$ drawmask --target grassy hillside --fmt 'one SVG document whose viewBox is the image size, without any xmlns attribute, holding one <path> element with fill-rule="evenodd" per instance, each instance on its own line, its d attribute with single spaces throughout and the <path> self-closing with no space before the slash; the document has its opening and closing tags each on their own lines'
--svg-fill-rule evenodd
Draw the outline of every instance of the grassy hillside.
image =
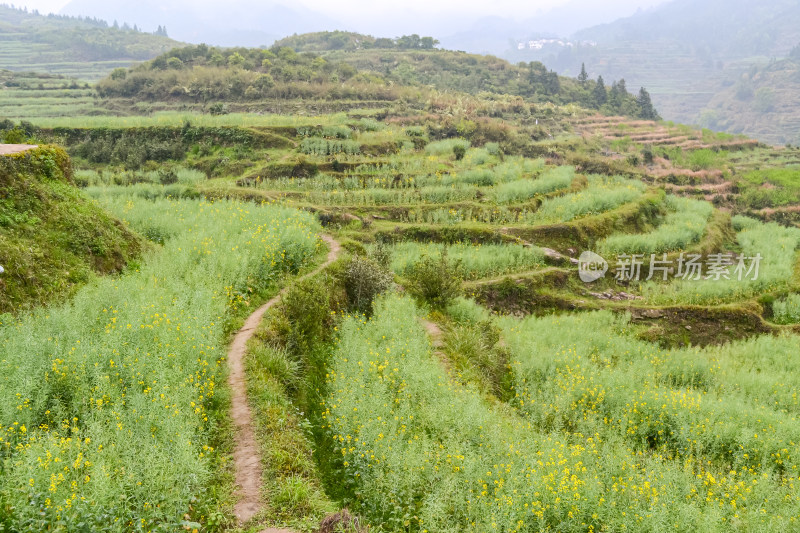
<svg viewBox="0 0 800 533">
<path fill-rule="evenodd" d="M 799 502 L 795 380 L 800 321 L 800 149 L 668 122 L 614 115 L 608 103 L 591 110 L 579 105 L 598 85 L 560 77 L 558 93 L 541 90 L 552 74 L 538 66 L 438 50 L 358 47 L 352 33 L 341 50 L 327 45 L 338 34 L 316 34 L 308 40 L 322 55 L 282 47 L 266 50 L 190 47 L 172 51 L 135 68 L 117 70 L 97 85 L 97 102 L 118 116 L 31 117 L 24 122 L 0 122 L 0 139 L 32 137 L 63 144 L 75 165 L 74 182 L 88 195 L 154 243 L 138 265 L 78 291 L 70 304 L 28 314 L 1 334 L 0 424 L 8 467 L 0 473 L 1 525 L 10 530 L 40 531 L 66 520 L 114 530 L 146 529 L 348 531 L 628 531 L 699 530 L 717 532 L 794 530 Z M 233 329 L 283 286 L 287 288 L 239 332 L 254 337 L 222 354 Z M 321 231 L 340 258 L 301 280 L 292 277 L 321 259 Z M 586 250 L 602 254 L 606 273 L 590 283 L 579 259 Z M 236 510 L 244 504 L 255 514 L 243 522 Z"/>
<path fill-rule="evenodd" d="M 46 117 L 71 116 L 82 114 L 97 114 L 95 91 L 85 82 L 81 82 L 61 75 L 53 74 L 0 70 L 0 93 L 3 97 L 0 101 L 0 116 L 15 119 L 29 119 L 42 116 Z"/>
<path fill-rule="evenodd" d="M 34 305 L 50 304 L 67 296 L 95 274 L 119 273 L 141 250 L 141 241 L 118 221 L 88 200 L 75 188 L 70 161 L 63 150 L 48 145 L 17 154 L 0 156 L 0 189 L 3 193 L 0 203 L 0 259 L 5 272 L 0 277 L 0 313 L 18 312 Z"/>
<path fill-rule="evenodd" d="M 163 113 L 148 117 L 36 118 L 36 124 L 5 124 L 4 138 L 23 133 L 63 142 L 74 160 L 76 184 L 156 244 L 137 269 L 79 291 L 72 305 L 27 317 L 0 347 L 8 364 L 3 397 L 22 397 L 30 412 L 8 401 L 3 426 L 25 425 L 35 443 L 8 452 L 14 459 L 0 477 L 0 497 L 13 509 L 4 518 L 8 530 L 42 529 L 66 516 L 94 525 L 119 516 L 118 531 L 142 522 L 151 529 L 206 529 L 288 527 L 303 531 L 357 514 L 360 524 L 387 531 L 523 530 L 543 528 L 656 531 L 663 522 L 723 532 L 733 520 L 749 530 L 790 529 L 796 514 L 795 399 L 785 384 L 797 354 L 800 183 L 787 166 L 800 162 L 800 150 L 771 148 L 750 139 L 672 124 L 603 115 L 572 104 L 530 103 L 517 96 L 441 92 L 422 105 L 399 101 L 377 110 L 358 102 L 346 113 L 304 115 Z M 229 417 L 221 351 L 232 325 L 317 256 L 318 221 L 348 254 L 328 270 L 289 289 L 259 327 L 245 357 L 248 396 L 262 465 L 260 510 L 249 523 L 239 524 L 233 511 L 237 495 L 230 469 L 236 429 Z M 677 262 L 682 254 L 728 258 L 728 278 L 650 277 L 650 254 Z M 596 250 L 610 262 L 608 275 L 590 284 L 580 280 L 576 260 L 583 250 Z M 614 279 L 625 254 L 642 254 L 642 279 Z M 759 278 L 736 280 L 736 257 L 762 256 Z M 30 336 L 77 349 L 32 353 L 25 343 Z M 56 429 L 65 412 L 79 419 L 69 430 L 80 444 L 69 444 Z M 57 462 L 38 463 L 48 452 L 70 468 L 52 490 L 49 484 Z M 392 289 L 392 281 L 404 287 L 405 296 L 372 297 Z M 35 390 L 19 377 L 25 372 L 46 384 Z M 166 81 L 175 70 L 148 67 Z M 27 439 L 11 428 L 7 441 Z"/>
<path fill-rule="evenodd" d="M 600 94 L 594 81 L 581 82 L 557 76 L 538 63 L 512 65 L 499 58 L 417 47 L 413 51 L 401 47 L 400 38 L 393 49 L 378 48 L 331 51 L 319 56 L 309 52 L 296 52 L 293 48 L 276 46 L 270 49 L 218 49 L 203 45 L 173 50 L 147 63 L 128 70 L 119 69 L 97 84 L 98 95 L 108 98 L 132 98 L 139 102 L 185 102 L 204 105 L 227 102 L 240 103 L 267 101 L 308 100 L 353 102 L 354 107 L 368 107 L 371 101 L 379 108 L 402 101 L 422 109 L 437 92 L 452 91 L 474 95 L 484 92 L 522 97 L 533 103 L 577 104 L 611 113 L 638 115 L 655 112 L 650 109 L 645 111 L 639 100 L 622 88 L 612 90 L 602 87 Z M 303 37 L 294 37 L 291 42 L 302 49 Z M 312 44 L 319 41 L 321 34 L 311 34 L 308 38 Z"/>
<path fill-rule="evenodd" d="M 99 20 L 50 15 L 46 16 L 13 8 L 4 4 L 0 6 L 0 69 L 34 71 L 65 75 L 83 80 L 97 80 L 115 68 L 129 65 L 134 62 L 149 59 L 177 45 L 176 41 L 163 36 L 110 26 L 105 22 Z"/>
</svg>

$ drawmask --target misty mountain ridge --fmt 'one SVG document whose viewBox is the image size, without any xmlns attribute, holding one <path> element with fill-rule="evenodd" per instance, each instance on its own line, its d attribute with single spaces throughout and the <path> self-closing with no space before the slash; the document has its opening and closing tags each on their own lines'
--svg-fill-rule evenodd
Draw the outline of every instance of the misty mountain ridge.
<svg viewBox="0 0 800 533">
<path fill-rule="evenodd" d="M 630 86 L 644 85 L 650 89 L 655 104 L 666 119 L 756 136 L 762 140 L 775 143 L 797 142 L 798 138 L 791 89 L 787 85 L 794 77 L 785 73 L 797 67 L 793 62 L 778 70 L 783 74 L 765 76 L 778 84 L 773 89 L 770 106 L 764 103 L 766 87 L 762 87 L 761 100 L 731 98 L 741 83 L 751 78 L 754 71 L 767 67 L 771 61 L 786 57 L 800 41 L 800 3 L 788 0 L 770 0 L 757 4 L 741 0 L 675 0 L 609 23 L 593 26 L 573 33 L 570 38 L 576 46 L 551 46 L 538 50 L 530 49 L 525 41 L 521 50 L 514 43 L 501 55 L 512 62 L 537 60 L 564 75 L 576 75 L 584 63 L 590 76 L 627 80 Z M 782 110 L 780 120 L 767 112 L 767 108 Z M 592 41 L 597 46 L 580 46 L 583 41 Z"/>
<path fill-rule="evenodd" d="M 236 0 L 222 4 L 199 5 L 187 0 L 180 0 L 167 4 L 153 0 L 108 3 L 98 0 L 71 0 L 60 12 L 69 15 L 90 15 L 111 21 L 116 20 L 148 29 L 154 29 L 158 26 L 166 26 L 170 37 L 186 42 L 205 43 L 223 46 L 245 46 L 249 47 L 268 46 L 278 38 L 295 33 L 303 33 L 341 27 L 340 23 L 324 15 L 298 5 L 289 6 L 281 3 L 273 2 L 254 4 Z"/>
</svg>

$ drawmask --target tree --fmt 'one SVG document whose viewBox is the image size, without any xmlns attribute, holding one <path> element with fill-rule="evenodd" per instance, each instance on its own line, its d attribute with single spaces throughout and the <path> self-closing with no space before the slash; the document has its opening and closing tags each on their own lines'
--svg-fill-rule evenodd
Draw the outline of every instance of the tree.
<svg viewBox="0 0 800 533">
<path fill-rule="evenodd" d="M 227 62 L 229 66 L 240 66 L 244 63 L 245 59 L 239 52 L 235 52 L 228 57 Z"/>
<path fill-rule="evenodd" d="M 596 106 L 599 107 L 605 104 L 608 100 L 608 96 L 606 88 L 602 76 L 599 76 L 592 92 L 592 98 Z"/>
<path fill-rule="evenodd" d="M 415 49 L 420 47 L 420 43 L 421 39 L 418 34 L 413 34 L 411 35 L 405 35 L 397 39 L 396 44 L 398 48 L 403 49 Z"/>
<path fill-rule="evenodd" d="M 641 87 L 637 99 L 637 103 L 639 107 L 639 118 L 650 120 L 657 120 L 661 119 L 653 105 L 649 94 L 644 87 Z"/>
<path fill-rule="evenodd" d="M 581 66 L 581 71 L 577 79 L 581 85 L 581 86 L 585 87 L 588 80 L 588 75 L 585 68 L 585 64 L 583 62 Z"/>
<path fill-rule="evenodd" d="M 432 49 L 439 44 L 439 41 L 431 37 L 425 36 L 427 37 L 422 37 L 420 43 L 420 47 L 424 49 Z"/>
</svg>

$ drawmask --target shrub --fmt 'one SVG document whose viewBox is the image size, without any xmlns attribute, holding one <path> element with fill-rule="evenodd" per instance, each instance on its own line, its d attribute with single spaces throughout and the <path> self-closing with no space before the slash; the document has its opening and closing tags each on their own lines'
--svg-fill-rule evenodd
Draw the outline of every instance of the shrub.
<svg viewBox="0 0 800 533">
<path fill-rule="evenodd" d="M 162 169 L 159 173 L 159 180 L 161 184 L 165 185 L 169 185 L 174 184 L 178 182 L 178 176 L 174 170 L 170 169 Z"/>
<path fill-rule="evenodd" d="M 375 297 L 389 289 L 392 284 L 393 276 L 383 267 L 371 259 L 363 256 L 355 256 L 350 261 L 345 271 L 345 280 L 344 284 L 349 307 L 354 310 L 369 316 L 372 312 L 372 304 Z"/>
<path fill-rule="evenodd" d="M 385 269 L 389 270 L 392 262 L 392 250 L 386 242 L 381 240 L 376 243 L 369 251 L 369 257 L 378 265 Z"/>
<path fill-rule="evenodd" d="M 785 299 L 774 302 L 772 307 L 774 316 L 774 322 L 781 324 L 795 324 L 800 323 L 800 295 L 792 294 Z"/>
<path fill-rule="evenodd" d="M 466 153 L 466 148 L 464 145 L 458 144 L 453 146 L 453 152 L 456 160 L 462 160 L 464 157 Z"/>
<path fill-rule="evenodd" d="M 462 147 L 465 154 L 467 148 L 469 148 L 470 144 L 468 140 L 455 138 L 457 139 L 447 139 L 429 143 L 425 148 L 426 153 L 433 155 L 442 156 L 451 153 L 456 153 L 456 146 Z"/>
<path fill-rule="evenodd" d="M 291 287 L 281 302 L 284 317 L 286 321 L 285 327 L 287 347 L 294 353 L 304 353 L 324 337 L 330 317 L 330 307 L 331 297 L 323 281 L 317 278 L 309 278 L 296 284 Z"/>
<path fill-rule="evenodd" d="M 418 301 L 438 310 L 444 309 L 460 295 L 463 278 L 462 270 L 460 261 L 451 262 L 448 257 L 447 250 L 443 249 L 438 258 L 430 256 L 425 256 L 414 264 L 407 272 L 407 277 L 409 282 L 407 287 L 409 291 Z"/>
<path fill-rule="evenodd" d="M 491 155 L 497 156 L 501 154 L 501 151 L 499 143 L 495 142 L 489 142 L 484 145 L 484 149 Z"/>
</svg>

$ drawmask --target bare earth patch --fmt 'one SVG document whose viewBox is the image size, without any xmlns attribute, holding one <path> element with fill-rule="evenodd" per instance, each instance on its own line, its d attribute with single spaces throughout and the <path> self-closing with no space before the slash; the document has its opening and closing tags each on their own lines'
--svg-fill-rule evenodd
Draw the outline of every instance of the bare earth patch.
<svg viewBox="0 0 800 533">
<path fill-rule="evenodd" d="M 0 155 L 10 155 L 21 152 L 22 152 L 39 147 L 38 145 L 16 144 L 0 144 Z"/>
</svg>

